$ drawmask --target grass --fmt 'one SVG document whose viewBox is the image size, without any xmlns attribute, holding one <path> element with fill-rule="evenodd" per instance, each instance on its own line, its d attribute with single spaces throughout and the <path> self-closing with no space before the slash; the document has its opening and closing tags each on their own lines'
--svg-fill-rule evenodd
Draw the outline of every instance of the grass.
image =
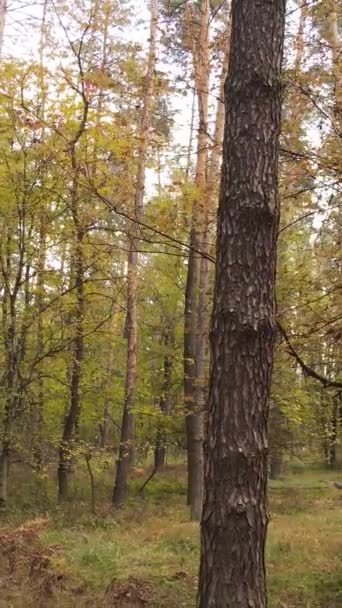
<svg viewBox="0 0 342 608">
<path fill-rule="evenodd" d="M 183 472 L 172 471 L 155 479 L 147 486 L 144 498 L 135 495 L 126 509 L 115 517 L 105 506 L 100 506 L 97 517 L 90 516 L 80 505 L 77 510 L 52 513 L 47 525 L 40 531 L 40 541 L 44 547 L 51 546 L 57 547 L 52 560 L 54 571 L 74 583 L 50 601 L 45 600 L 44 606 L 76 607 L 101 606 L 168 608 L 194 608 L 195 602 L 199 549 L 199 530 L 197 525 L 188 521 L 188 512 L 185 506 L 185 481 Z M 312 470 L 290 472 L 286 478 L 270 484 L 270 505 L 271 519 L 268 539 L 267 556 L 270 608 L 341 608 L 342 601 L 342 493 L 330 486 L 336 475 L 326 471 Z M 5 608 L 20 608 L 19 599 L 11 599 Z M 133 482 L 133 494 L 141 480 Z"/>
</svg>

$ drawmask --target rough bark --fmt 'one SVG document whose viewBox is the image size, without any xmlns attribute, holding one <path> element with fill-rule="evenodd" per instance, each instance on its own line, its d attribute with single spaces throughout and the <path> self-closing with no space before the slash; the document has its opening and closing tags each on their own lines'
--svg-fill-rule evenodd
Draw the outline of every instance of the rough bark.
<svg viewBox="0 0 342 608">
<path fill-rule="evenodd" d="M 135 400 L 137 353 L 137 283 L 138 261 L 136 235 L 138 227 L 134 225 L 131 230 L 133 234 L 130 240 L 127 276 L 127 310 L 126 327 L 127 349 L 125 388 L 125 395 L 123 407 L 119 453 L 117 462 L 116 475 L 112 498 L 113 506 L 118 507 L 126 503 L 127 493 L 127 485 L 134 440 L 134 421 L 132 409 Z M 154 77 L 156 58 L 156 52 L 158 17 L 158 0 L 152 0 L 151 7 L 150 43 L 147 69 L 145 77 L 145 87 L 139 137 L 140 143 L 134 202 L 134 213 L 137 220 L 141 217 L 143 207 L 147 153 L 149 142 L 149 133 L 153 109 Z"/>
<path fill-rule="evenodd" d="M 200 255 L 194 250 L 199 250 L 204 228 L 203 199 L 206 182 L 206 173 L 208 153 L 208 101 L 209 79 L 209 26 L 210 4 L 208 0 L 201 0 L 198 44 L 194 43 L 193 52 L 195 79 L 199 113 L 199 131 L 198 135 L 195 183 L 198 189 L 199 197 L 194 201 L 192 215 L 192 224 L 190 238 L 190 247 L 185 294 L 184 325 L 184 399 L 186 414 L 187 453 L 188 463 L 188 503 L 190 507 L 192 520 L 199 520 L 201 515 L 203 490 L 203 412 L 196 402 L 196 379 L 197 321 L 199 290 L 200 262 Z"/>
<path fill-rule="evenodd" d="M 232 0 L 232 26 L 229 73 L 225 88 L 226 118 L 220 200 L 218 217 L 217 258 L 214 305 L 211 329 L 211 364 L 208 429 L 205 453 L 205 496 L 201 530 L 201 559 L 198 604 L 201 608 L 263 608 L 267 607 L 264 554 L 268 518 L 266 503 L 267 469 L 267 419 L 274 340 L 276 331 L 274 294 L 276 259 L 276 240 L 279 218 L 277 177 L 278 169 L 278 146 L 281 106 L 281 64 L 283 48 L 285 15 L 285 0 L 264 0 L 252 3 L 247 0 Z"/>
</svg>

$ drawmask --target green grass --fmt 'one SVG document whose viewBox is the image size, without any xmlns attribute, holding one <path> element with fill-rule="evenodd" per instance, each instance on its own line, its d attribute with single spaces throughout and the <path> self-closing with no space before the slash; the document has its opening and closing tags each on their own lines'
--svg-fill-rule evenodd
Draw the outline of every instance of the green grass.
<svg viewBox="0 0 342 608">
<path fill-rule="evenodd" d="M 199 550 L 199 530 L 197 525 L 188 521 L 188 512 L 185 506 L 185 480 L 182 472 L 172 471 L 151 481 L 143 498 L 135 494 L 140 481 L 136 480 L 132 486 L 133 495 L 127 508 L 115 516 L 107 507 L 99 505 L 99 513 L 95 518 L 87 512 L 87 503 L 67 511 L 53 511 L 47 526 L 40 532 L 40 539 L 44 546 L 58 545 L 53 561 L 54 569 L 85 590 L 76 597 L 72 586 L 52 601 L 51 606 L 69 607 L 108 606 L 137 607 L 143 603 L 134 602 L 134 588 L 141 588 L 145 598 L 145 605 L 151 608 L 193 608 L 195 604 Z M 270 487 L 270 522 L 267 551 L 268 582 L 271 608 L 341 608 L 342 601 L 342 493 L 331 486 L 331 480 L 336 478 L 336 474 L 320 470 L 292 472 L 283 480 L 272 483 Z M 116 604 L 103 593 L 115 578 Z M 133 586 L 133 591 L 127 592 L 133 603 L 126 603 L 126 581 Z M 19 608 L 22 604 L 14 603 L 7 607 Z"/>
</svg>

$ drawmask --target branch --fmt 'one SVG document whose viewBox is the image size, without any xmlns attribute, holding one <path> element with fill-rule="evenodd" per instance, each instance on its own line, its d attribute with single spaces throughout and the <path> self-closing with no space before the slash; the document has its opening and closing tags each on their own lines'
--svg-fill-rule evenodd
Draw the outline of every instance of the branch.
<svg viewBox="0 0 342 608">
<path fill-rule="evenodd" d="M 149 476 L 145 481 L 141 487 L 139 488 L 138 493 L 142 493 L 145 488 L 147 485 L 152 479 L 157 472 L 158 471 L 158 467 L 154 467 L 154 468 Z"/>
<path fill-rule="evenodd" d="M 302 370 L 304 375 L 311 377 L 319 381 L 325 388 L 332 387 L 342 388 L 342 382 L 331 380 L 320 374 L 308 366 L 303 360 L 294 348 L 287 333 L 278 321 L 277 325 L 280 332 L 284 338 L 286 343 L 288 347 L 288 352 L 297 362 L 300 366 Z"/>
<path fill-rule="evenodd" d="M 104 202 L 107 207 L 116 214 L 126 219 L 130 222 L 137 224 L 141 228 L 143 228 L 165 238 L 171 242 L 179 245 L 183 247 L 188 250 L 192 250 L 200 256 L 214 263 L 215 263 L 215 258 L 209 254 L 197 248 L 192 246 L 187 243 L 168 234 L 163 231 L 159 230 L 155 227 L 133 217 L 121 210 L 108 198 L 102 194 L 92 185 L 91 189 L 96 196 L 102 201 Z"/>
</svg>

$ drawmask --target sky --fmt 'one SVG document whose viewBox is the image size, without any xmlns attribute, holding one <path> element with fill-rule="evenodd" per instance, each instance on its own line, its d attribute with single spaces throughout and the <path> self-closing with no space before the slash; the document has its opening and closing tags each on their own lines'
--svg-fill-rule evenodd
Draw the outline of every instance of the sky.
<svg viewBox="0 0 342 608">
<path fill-rule="evenodd" d="M 38 57 L 39 38 L 37 28 L 41 22 L 43 11 L 43 1 L 31 2 L 27 0 L 8 0 L 8 12 L 6 23 L 3 50 L 3 57 L 9 56 L 26 59 L 31 56 Z M 189 87 L 185 95 L 172 95 L 170 101 L 171 107 L 174 117 L 174 125 L 172 131 L 173 142 L 177 145 L 187 148 L 189 141 L 189 134 L 191 119 L 192 103 L 193 95 Z M 138 24 L 123 30 L 120 35 L 130 41 L 139 43 L 147 52 L 149 33 L 149 24 L 150 16 L 147 0 L 132 0 Z M 291 35 L 297 31 L 299 11 L 294 10 L 298 4 L 293 0 L 288 0 L 287 11 L 291 13 L 287 33 Z M 170 163 L 177 159 L 174 148 L 168 145 L 164 157 L 165 168 L 162 173 L 162 178 L 164 182 L 168 180 Z M 148 196 L 152 195 L 155 191 L 157 180 L 156 172 L 150 168 L 147 172 L 147 183 L 146 192 Z M 173 77 L 177 75 L 178 68 L 159 60 L 158 69 Z M 307 132 L 313 147 L 319 143 L 319 131 L 314 128 Z M 49 0 L 51 4 L 55 3 L 57 7 L 65 0 Z M 65 34 L 60 29 L 61 43 L 65 42 Z M 287 51 L 287 56 L 291 56 L 291 45 Z M 317 226 L 321 221 L 321 217 L 314 221 Z M 179 162 L 184 162 L 185 156 L 180 157 Z M 36 28 L 32 27 L 36 22 Z"/>
</svg>

